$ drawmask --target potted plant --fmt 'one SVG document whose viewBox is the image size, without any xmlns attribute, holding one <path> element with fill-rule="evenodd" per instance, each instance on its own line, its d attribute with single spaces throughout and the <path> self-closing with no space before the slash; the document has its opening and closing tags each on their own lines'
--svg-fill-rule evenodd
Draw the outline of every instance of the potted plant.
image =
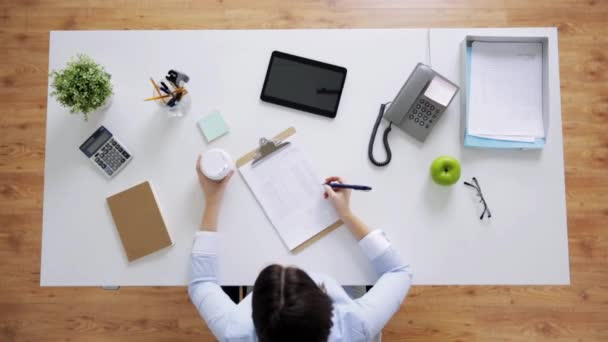
<svg viewBox="0 0 608 342">
<path fill-rule="evenodd" d="M 87 55 L 81 54 L 70 60 L 65 68 L 60 70 L 54 70 L 49 74 L 52 78 L 51 86 L 52 90 L 51 95 L 54 96 L 61 105 L 70 109 L 70 113 L 82 113 L 86 122 L 90 113 L 108 104 L 112 93 L 111 75 L 106 70 Z"/>
</svg>

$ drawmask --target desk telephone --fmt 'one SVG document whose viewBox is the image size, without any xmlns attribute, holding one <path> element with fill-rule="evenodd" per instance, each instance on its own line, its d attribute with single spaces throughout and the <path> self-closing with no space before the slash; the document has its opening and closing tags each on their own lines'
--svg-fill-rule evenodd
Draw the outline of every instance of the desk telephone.
<svg viewBox="0 0 608 342">
<path fill-rule="evenodd" d="M 459 89 L 459 87 L 424 64 L 418 63 L 392 102 L 381 104 L 378 116 L 373 128 L 368 148 L 368 155 L 371 162 L 377 166 L 387 166 L 393 156 L 388 143 L 388 136 L 394 124 L 420 142 L 424 142 L 433 127 L 440 118 Z M 376 161 L 373 155 L 373 147 L 377 131 L 382 118 L 389 120 L 389 125 L 383 133 L 383 143 L 387 156 L 385 161 L 380 162 Z"/>
</svg>

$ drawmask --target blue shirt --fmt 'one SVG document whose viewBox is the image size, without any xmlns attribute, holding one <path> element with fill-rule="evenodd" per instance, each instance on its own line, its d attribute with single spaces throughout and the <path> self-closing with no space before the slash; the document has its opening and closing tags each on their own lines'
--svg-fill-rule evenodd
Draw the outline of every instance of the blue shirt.
<svg viewBox="0 0 608 342">
<path fill-rule="evenodd" d="M 412 274 L 409 267 L 392 246 L 381 230 L 375 230 L 359 241 L 359 245 L 372 264 L 380 278 L 369 292 L 357 299 L 352 299 L 334 279 L 323 275 L 309 274 L 317 284 L 324 284 L 327 294 L 333 299 L 333 324 L 328 341 L 370 341 L 376 336 L 399 308 L 411 285 Z M 217 266 L 219 233 L 205 231 L 196 233 L 191 259 L 189 294 L 192 301 L 214 335 L 221 341 L 258 341 L 252 319 L 251 293 L 237 305 L 225 294 L 217 282 Z"/>
</svg>

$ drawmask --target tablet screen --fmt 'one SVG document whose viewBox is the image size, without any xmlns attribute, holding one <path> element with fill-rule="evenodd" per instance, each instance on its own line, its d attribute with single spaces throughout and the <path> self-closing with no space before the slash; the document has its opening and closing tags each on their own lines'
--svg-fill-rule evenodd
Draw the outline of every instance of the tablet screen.
<svg viewBox="0 0 608 342">
<path fill-rule="evenodd" d="M 308 59 L 276 51 L 272 53 L 261 96 L 261 100 L 329 117 L 334 118 L 336 115 L 341 96 L 346 74 L 345 68 Z"/>
</svg>

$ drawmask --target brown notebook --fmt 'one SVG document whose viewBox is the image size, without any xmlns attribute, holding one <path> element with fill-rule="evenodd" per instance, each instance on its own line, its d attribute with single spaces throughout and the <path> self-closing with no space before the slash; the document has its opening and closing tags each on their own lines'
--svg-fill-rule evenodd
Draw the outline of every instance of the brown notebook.
<svg viewBox="0 0 608 342">
<path fill-rule="evenodd" d="M 146 181 L 140 184 L 107 198 L 107 201 L 129 262 L 169 246 L 172 245 L 172 242 L 158 206 L 152 189 L 150 183 Z"/>
</svg>

